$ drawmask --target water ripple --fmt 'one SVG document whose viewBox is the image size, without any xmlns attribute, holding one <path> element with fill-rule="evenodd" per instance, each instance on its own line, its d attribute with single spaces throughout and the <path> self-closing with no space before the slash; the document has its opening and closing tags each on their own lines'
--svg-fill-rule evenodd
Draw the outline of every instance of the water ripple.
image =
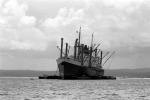
<svg viewBox="0 0 150 100">
<path fill-rule="evenodd" d="M 34 80 L 19 78 L 20 79 L 14 78 L 4 78 L 0 79 L 0 100 L 149 100 L 150 98 L 150 79 L 130 79 L 112 80 L 42 80 L 34 79 Z"/>
</svg>

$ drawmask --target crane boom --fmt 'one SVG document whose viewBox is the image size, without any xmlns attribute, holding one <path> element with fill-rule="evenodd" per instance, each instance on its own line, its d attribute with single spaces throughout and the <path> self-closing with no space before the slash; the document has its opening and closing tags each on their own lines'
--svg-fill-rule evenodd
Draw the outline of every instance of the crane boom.
<svg viewBox="0 0 150 100">
<path fill-rule="evenodd" d="M 103 67 L 105 63 L 111 58 L 114 53 L 115 55 L 115 51 L 113 52 L 112 52 L 110 56 L 107 58 L 103 64 Z"/>
<path fill-rule="evenodd" d="M 109 53 L 110 52 L 106 52 L 106 53 L 102 58 L 102 59 L 106 57 Z"/>
</svg>

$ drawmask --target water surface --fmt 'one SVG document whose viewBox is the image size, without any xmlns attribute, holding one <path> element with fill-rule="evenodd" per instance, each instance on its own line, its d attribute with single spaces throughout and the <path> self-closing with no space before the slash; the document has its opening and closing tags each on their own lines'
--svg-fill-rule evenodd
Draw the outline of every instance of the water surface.
<svg viewBox="0 0 150 100">
<path fill-rule="evenodd" d="M 127 79 L 109 80 L 43 80 L 27 78 L 0 78 L 0 100 L 150 100 L 150 79 Z"/>
</svg>

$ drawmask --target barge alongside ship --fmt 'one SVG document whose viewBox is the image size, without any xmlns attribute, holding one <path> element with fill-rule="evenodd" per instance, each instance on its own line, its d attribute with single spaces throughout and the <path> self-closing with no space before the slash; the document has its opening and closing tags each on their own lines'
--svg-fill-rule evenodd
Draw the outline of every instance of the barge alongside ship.
<svg viewBox="0 0 150 100">
<path fill-rule="evenodd" d="M 110 76 L 104 76 L 104 71 L 103 67 L 104 65 L 114 53 L 114 52 L 109 55 L 107 51 L 104 55 L 103 52 L 101 49 L 99 49 L 100 44 L 96 45 L 97 44 L 93 44 L 93 33 L 92 36 L 91 44 L 90 45 L 82 44 L 80 40 L 81 34 L 81 26 L 78 32 L 79 36 L 76 40 L 75 38 L 74 51 L 73 49 L 74 53 L 73 55 L 69 55 L 69 51 L 70 49 L 67 42 L 65 45 L 65 51 L 64 53 L 63 44 L 64 46 L 63 40 L 65 39 L 61 38 L 61 46 L 60 48 L 58 47 L 60 51 L 60 57 L 56 60 L 57 62 L 58 67 L 59 71 L 59 75 L 57 76 L 39 76 L 39 79 L 74 79 L 116 79 L 116 77 Z M 105 57 L 105 61 L 103 60 Z M 107 57 L 108 54 L 109 56 Z"/>
</svg>

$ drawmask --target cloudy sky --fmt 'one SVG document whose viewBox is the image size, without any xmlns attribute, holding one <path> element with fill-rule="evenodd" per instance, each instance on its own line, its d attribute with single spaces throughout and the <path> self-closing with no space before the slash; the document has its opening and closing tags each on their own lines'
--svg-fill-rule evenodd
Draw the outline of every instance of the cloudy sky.
<svg viewBox="0 0 150 100">
<path fill-rule="evenodd" d="M 102 50 L 109 51 L 116 51 L 116 53 L 108 63 L 103 67 L 106 68 L 150 68 L 150 9 L 150 0 L 0 0 L 0 69 L 22 69 L 29 70 L 57 70 L 56 59 L 59 55 L 59 50 L 57 50 L 56 46 L 59 46 L 60 38 L 63 36 L 68 43 L 69 41 L 70 45 L 74 45 L 74 40 L 77 35 L 76 30 L 82 25 L 82 42 L 88 43 L 91 38 L 91 34 L 94 32 L 94 43 L 101 43 Z"/>
</svg>

